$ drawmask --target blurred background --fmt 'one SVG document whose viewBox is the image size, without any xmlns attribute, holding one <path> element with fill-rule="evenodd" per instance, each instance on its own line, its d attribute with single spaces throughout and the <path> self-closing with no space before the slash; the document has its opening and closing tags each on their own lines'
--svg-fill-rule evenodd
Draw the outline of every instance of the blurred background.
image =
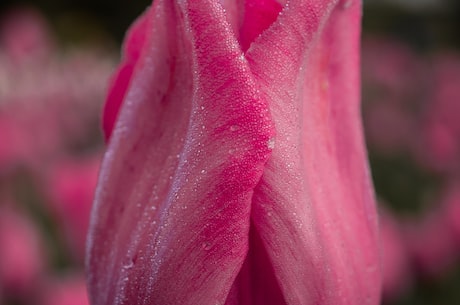
<svg viewBox="0 0 460 305">
<path fill-rule="evenodd" d="M 151 1 L 124 1 L 80 0 L 44 0 L 24 1 L 2 0 L 0 7 L 0 305 L 87 305 L 83 271 L 84 244 L 92 198 L 104 145 L 100 127 L 100 114 L 110 76 L 119 59 L 120 46 L 126 29 Z M 384 267 L 384 305 L 460 304 L 460 16 L 460 2 L 453 0 L 364 0 L 363 40 L 362 45 L 363 117 L 374 181 L 380 206 Z"/>
</svg>

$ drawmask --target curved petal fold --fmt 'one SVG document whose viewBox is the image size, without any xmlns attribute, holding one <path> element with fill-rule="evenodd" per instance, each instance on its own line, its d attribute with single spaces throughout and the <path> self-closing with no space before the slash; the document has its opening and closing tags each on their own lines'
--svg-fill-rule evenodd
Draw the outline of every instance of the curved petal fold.
<svg viewBox="0 0 460 305">
<path fill-rule="evenodd" d="M 361 6 L 359 1 L 290 1 L 276 22 L 253 43 L 247 53 L 251 69 L 263 95 L 268 99 L 277 134 L 275 146 L 261 180 L 256 189 L 252 205 L 252 221 L 272 264 L 273 270 L 287 304 L 379 304 L 380 294 L 380 260 L 375 205 L 368 170 L 360 120 L 359 99 L 359 43 Z"/>
<path fill-rule="evenodd" d="M 88 280 L 92 304 L 223 304 L 246 256 L 248 245 L 251 199 L 271 149 L 269 144 L 273 131 L 266 101 L 259 97 L 258 90 L 238 44 L 227 22 L 224 10 L 213 1 L 184 1 L 175 5 L 168 1 L 157 0 L 152 6 L 145 44 L 146 51 L 142 52 L 117 120 L 102 167 L 92 215 L 87 255 Z"/>
<path fill-rule="evenodd" d="M 122 62 L 112 77 L 110 83 L 106 101 L 104 106 L 103 115 L 103 131 L 107 142 L 110 137 L 122 103 L 124 99 L 130 83 L 137 62 L 140 56 L 145 40 L 147 27 L 148 11 L 147 11 L 136 20 L 128 32 L 125 43 Z"/>
</svg>

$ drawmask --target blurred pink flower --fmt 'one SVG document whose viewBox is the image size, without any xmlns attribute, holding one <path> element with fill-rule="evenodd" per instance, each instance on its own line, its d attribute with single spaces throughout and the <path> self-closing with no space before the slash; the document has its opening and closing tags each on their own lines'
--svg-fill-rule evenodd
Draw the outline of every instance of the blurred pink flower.
<svg viewBox="0 0 460 305">
<path fill-rule="evenodd" d="M 2 203 L 0 208 L 0 286 L 3 290 L 3 294 L 11 296 L 18 296 L 24 300 L 30 300 L 37 291 L 37 287 L 44 272 L 46 262 L 45 260 L 44 245 L 40 237 L 37 229 L 30 220 L 9 206 Z"/>
<path fill-rule="evenodd" d="M 454 237 L 444 216 L 439 209 L 432 211 L 419 220 L 415 219 L 407 223 L 406 232 L 406 241 L 412 260 L 419 271 L 425 276 L 433 278 L 438 277 L 447 271 L 458 258 L 457 246 Z"/>
<path fill-rule="evenodd" d="M 433 72 L 432 81 L 432 100 L 426 104 L 420 136 L 422 142 L 417 153 L 423 163 L 429 168 L 443 172 L 451 173 L 460 171 L 460 122 L 458 118 L 460 111 L 460 57 L 450 54 L 446 54 L 440 53 L 432 61 L 432 68 Z"/>
<path fill-rule="evenodd" d="M 381 211 L 379 219 L 380 221 L 380 230 L 383 258 L 383 296 L 385 300 L 394 300 L 406 293 L 412 284 L 412 270 L 410 253 L 407 246 L 403 228 L 401 225 L 399 220 L 386 211 Z"/>
<path fill-rule="evenodd" d="M 359 108 L 359 46 L 361 1 L 287 1 L 284 6 L 275 1 L 247 1 L 244 5 L 237 1 L 189 1 L 175 2 L 158 0 L 135 24 L 126 40 L 124 60 L 112 85 L 105 111 L 105 130 L 110 139 L 101 172 L 89 234 L 87 264 L 90 299 L 94 305 L 115 304 L 378 304 L 380 296 L 380 267 L 376 213 L 363 142 Z"/>
<path fill-rule="evenodd" d="M 451 231 L 455 238 L 455 243 L 459 254 L 460 252 L 460 185 L 458 181 L 453 182 L 455 183 L 451 183 L 451 184 L 445 193 L 442 203 L 444 214 L 445 219 L 444 221 L 448 223 Z"/>
<path fill-rule="evenodd" d="M 97 175 L 99 147 L 102 141 L 97 142 L 99 115 L 106 85 L 109 75 L 113 69 L 114 57 L 109 50 L 97 46 L 87 47 L 74 47 L 63 50 L 56 44 L 45 20 L 38 12 L 27 8 L 19 8 L 7 13 L 0 22 L 0 198 L 16 198 L 17 207 L 0 206 L 0 304 L 41 304 L 48 277 L 59 281 L 61 268 L 81 271 L 91 203 Z M 50 289 L 47 304 L 88 304 L 83 282 L 80 278 L 78 289 L 64 286 Z M 25 209 L 32 216 L 30 220 L 14 209 L 18 207 Z M 60 237 L 64 237 L 71 251 L 63 250 Z M 84 156 L 93 155 L 84 160 Z"/>
<path fill-rule="evenodd" d="M 376 100 L 366 110 L 366 114 L 364 118 L 364 123 L 366 127 L 367 140 L 369 141 L 376 151 L 385 156 L 392 156 L 404 152 L 410 149 L 414 140 L 413 137 L 416 132 L 416 125 L 413 117 L 401 109 L 400 105 L 392 103 L 387 100 Z"/>
<path fill-rule="evenodd" d="M 94 133 L 96 124 L 99 120 L 99 110 L 104 97 L 104 89 L 113 67 L 113 55 L 105 51 L 100 50 L 96 47 L 76 50 L 71 49 L 64 53 L 57 49 L 53 42 L 45 22 L 37 12 L 17 9 L 4 18 L 0 32 L 0 70 L 0 138 L 3 139 L 0 145 L 0 168 L 16 164 L 23 164 L 42 167 L 52 162 L 52 158 L 57 158 L 69 152 L 72 144 L 86 141 Z"/>
<path fill-rule="evenodd" d="M 67 275 L 67 276 L 56 278 L 49 280 L 43 293 L 42 300 L 40 304 L 45 305 L 89 305 L 89 304 L 84 277 L 81 275 Z"/>
<path fill-rule="evenodd" d="M 47 24 L 41 15 L 31 8 L 20 8 L 11 11 L 1 20 L 0 27 L 0 43 L 4 49 L 10 60 L 12 60 L 14 65 L 19 65 L 30 64 L 31 59 L 35 61 L 48 59 L 53 51 L 53 41 L 49 32 Z"/>
<path fill-rule="evenodd" d="M 90 211 L 96 185 L 99 166 L 100 161 L 98 156 L 90 156 L 92 157 L 78 160 L 72 160 L 57 162 L 51 172 L 48 187 L 51 197 L 49 209 L 54 212 L 60 225 L 64 230 L 64 234 L 72 252 L 79 261 L 83 261 Z"/>
<path fill-rule="evenodd" d="M 420 88 L 426 80 L 424 66 L 416 55 L 408 47 L 390 40 L 371 38 L 366 38 L 363 43 L 363 65 L 364 121 L 367 141 L 370 147 L 381 155 L 389 157 L 404 154 L 412 150 L 418 143 L 420 124 L 418 114 L 418 109 L 426 99 L 427 86 Z"/>
<path fill-rule="evenodd" d="M 417 161 L 420 167 L 441 173 L 452 173 L 460 170 L 460 164 L 458 156 L 460 152 L 460 124 L 458 118 L 460 111 L 460 90 L 458 85 L 460 81 L 460 59 L 457 55 L 446 53 L 435 53 L 431 57 L 419 55 L 407 47 L 393 41 L 372 38 L 365 40 L 363 44 L 364 120 L 368 142 L 372 150 L 383 156 L 398 156 L 405 155 Z"/>
</svg>

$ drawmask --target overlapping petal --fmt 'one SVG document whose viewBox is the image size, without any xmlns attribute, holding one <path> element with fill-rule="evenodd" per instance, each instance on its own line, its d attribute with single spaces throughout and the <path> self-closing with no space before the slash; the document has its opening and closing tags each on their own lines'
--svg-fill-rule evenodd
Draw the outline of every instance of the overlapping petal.
<svg viewBox="0 0 460 305">
<path fill-rule="evenodd" d="M 254 76 L 268 100 L 277 133 L 276 144 L 254 196 L 252 210 L 252 225 L 260 238 L 270 261 L 284 301 L 288 304 L 378 304 L 380 292 L 380 262 L 374 201 L 363 142 L 359 108 L 359 59 L 360 3 L 356 1 L 339 2 L 331 1 L 290 1 L 275 24 L 252 44 L 246 56 Z M 253 285 L 264 286 L 263 278 L 270 279 L 264 290 L 276 293 L 269 275 L 264 276 L 254 275 Z M 267 294 L 266 300 L 257 295 L 251 304 L 280 304 L 273 295 Z"/>
<path fill-rule="evenodd" d="M 137 62 L 140 56 L 146 39 L 148 24 L 148 10 L 142 15 L 141 15 L 131 27 L 127 34 L 124 52 L 122 62 L 112 77 L 109 92 L 104 106 L 103 117 L 103 129 L 106 141 L 109 139 L 113 129 L 122 103 L 128 90 Z"/>
<path fill-rule="evenodd" d="M 380 271 L 376 214 L 360 124 L 359 99 L 359 65 L 360 1 L 288 1 L 283 7 L 275 1 L 223 1 L 223 5 L 211 0 L 181 1 L 175 4 L 165 0 L 157 0 L 150 10 L 144 49 L 136 65 L 103 165 L 96 199 L 88 248 L 89 292 L 95 304 L 378 304 L 380 292 Z"/>
<path fill-rule="evenodd" d="M 223 303 L 246 255 L 252 194 L 261 175 L 270 151 L 270 140 L 273 134 L 267 103 L 259 97 L 258 90 L 228 23 L 222 22 L 225 18 L 223 9 L 213 1 L 192 1 L 175 5 L 168 1 L 158 0 L 153 4 L 146 42 L 146 50 L 140 57 L 113 133 L 103 164 L 93 212 L 88 247 L 89 293 L 93 304 L 210 304 Z"/>
</svg>

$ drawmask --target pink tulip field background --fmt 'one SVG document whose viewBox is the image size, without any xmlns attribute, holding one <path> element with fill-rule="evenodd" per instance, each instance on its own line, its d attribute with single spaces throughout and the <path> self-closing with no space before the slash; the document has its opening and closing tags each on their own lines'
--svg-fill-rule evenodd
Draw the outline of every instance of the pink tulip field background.
<svg viewBox="0 0 460 305">
<path fill-rule="evenodd" d="M 114 1 L 109 5 L 101 1 L 82 1 L 76 4 L 71 1 L 34 1 L 26 5 L 7 0 L 1 7 L 0 13 L 0 305 L 88 305 L 84 268 L 85 245 L 91 207 L 105 145 L 102 131 L 101 114 L 113 71 L 120 60 L 120 43 L 129 24 L 149 5 L 149 1 Z M 362 112 L 367 146 L 378 203 L 383 267 L 383 305 L 448 305 L 460 304 L 460 31 L 460 8 L 455 1 L 394 1 L 364 1 L 364 13 L 361 55 L 362 77 Z"/>
</svg>

